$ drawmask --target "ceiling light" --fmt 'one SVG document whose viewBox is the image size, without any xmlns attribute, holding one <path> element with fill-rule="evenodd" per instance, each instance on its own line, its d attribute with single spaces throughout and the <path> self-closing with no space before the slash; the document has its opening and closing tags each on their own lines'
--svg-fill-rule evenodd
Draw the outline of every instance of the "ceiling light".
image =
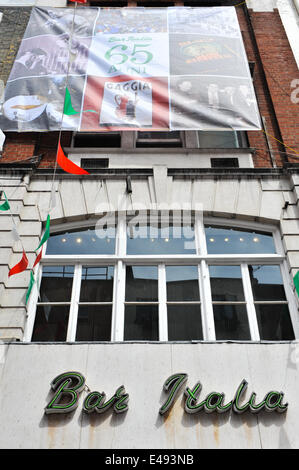
<svg viewBox="0 0 299 470">
<path fill-rule="evenodd" d="M 62 238 L 61 240 L 64 244 L 67 240 L 66 238 Z"/>
<path fill-rule="evenodd" d="M 208 239 L 211 241 L 209 242 L 214 242 L 216 240 L 213 238 Z"/>
<path fill-rule="evenodd" d="M 254 237 L 253 240 L 253 242 L 259 242 L 259 238 L 258 237 Z"/>
<path fill-rule="evenodd" d="M 82 238 L 76 238 L 76 242 L 80 244 L 82 242 Z"/>
<path fill-rule="evenodd" d="M 227 242 L 229 241 L 229 238 L 225 238 L 224 241 Z"/>
</svg>

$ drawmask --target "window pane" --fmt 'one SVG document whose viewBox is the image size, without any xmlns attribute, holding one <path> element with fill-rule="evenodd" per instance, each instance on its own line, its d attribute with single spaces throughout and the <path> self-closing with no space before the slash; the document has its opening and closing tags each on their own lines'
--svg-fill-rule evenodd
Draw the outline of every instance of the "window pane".
<svg viewBox="0 0 299 470">
<path fill-rule="evenodd" d="M 47 243 L 47 248 L 46 252 L 48 255 L 55 254 L 61 255 L 76 254 L 115 254 L 115 241 L 116 231 L 114 226 L 109 227 L 97 228 L 96 230 L 91 228 L 61 233 L 55 235 L 51 235 Z"/>
<path fill-rule="evenodd" d="M 285 300 L 286 298 L 280 268 L 279 266 L 251 265 L 253 266 L 248 266 L 250 275 L 254 299 L 258 301 Z"/>
<path fill-rule="evenodd" d="M 74 266 L 43 266 L 43 273 L 40 289 L 40 302 L 67 302 L 71 300 L 72 284 L 73 280 Z"/>
<path fill-rule="evenodd" d="M 158 270 L 156 266 L 126 266 L 126 301 L 158 301 Z"/>
<path fill-rule="evenodd" d="M 230 302 L 235 301 L 244 301 L 244 296 L 242 280 L 241 270 L 240 266 L 209 266 L 210 278 L 212 294 L 212 301 L 226 301 Z"/>
<path fill-rule="evenodd" d="M 290 318 L 288 306 L 285 304 L 280 305 L 278 304 L 257 304 L 255 305 L 260 334 L 260 338 L 263 340 L 271 340 L 275 341 L 284 340 L 291 340 L 295 339 L 291 321 Z"/>
<path fill-rule="evenodd" d="M 216 336 L 216 340 L 250 340 L 250 333 L 247 314 L 246 307 L 245 305 L 229 305 L 213 305 L 214 316 Z"/>
<path fill-rule="evenodd" d="M 66 341 L 67 329 L 69 314 L 69 306 L 53 306 L 49 305 L 41 306 L 40 304 L 37 308 L 32 338 L 32 341 Z"/>
<path fill-rule="evenodd" d="M 187 304 L 183 306 L 181 305 L 168 305 L 167 309 L 168 315 L 168 341 L 178 341 L 201 340 L 203 339 L 202 332 L 201 316 L 201 312 L 200 305 L 189 305 Z"/>
<path fill-rule="evenodd" d="M 158 340 L 158 305 L 127 305 L 125 309 L 124 340 L 149 340 L 154 341 Z"/>
<path fill-rule="evenodd" d="M 114 267 L 110 266 L 98 267 L 86 267 L 82 266 L 82 277 L 80 297 L 80 302 L 108 302 L 112 301 L 113 293 L 113 283 Z"/>
<path fill-rule="evenodd" d="M 167 266 L 166 269 L 167 295 L 167 301 L 198 301 L 199 299 L 198 266 Z"/>
<path fill-rule="evenodd" d="M 79 306 L 77 325 L 76 341 L 110 341 L 111 337 L 111 318 L 112 306 L 105 306 L 95 305 L 83 306 Z"/>
<path fill-rule="evenodd" d="M 205 229 L 207 244 L 207 249 L 209 254 L 241 254 L 276 253 L 274 242 L 272 234 L 268 234 L 260 232 L 256 232 L 239 229 L 211 226 L 206 226 Z"/>
<path fill-rule="evenodd" d="M 181 224 L 175 225 L 168 224 L 162 227 L 158 224 L 153 223 L 149 225 L 141 223 L 138 223 L 137 216 L 129 222 L 127 230 L 127 253 L 132 255 L 137 254 L 153 255 L 158 254 L 191 254 L 196 253 L 195 242 L 195 237 L 194 226 L 190 222 L 182 226 Z"/>
<path fill-rule="evenodd" d="M 236 131 L 198 131 L 199 141 L 199 146 L 202 148 L 238 148 L 239 146 L 238 136 Z"/>
</svg>

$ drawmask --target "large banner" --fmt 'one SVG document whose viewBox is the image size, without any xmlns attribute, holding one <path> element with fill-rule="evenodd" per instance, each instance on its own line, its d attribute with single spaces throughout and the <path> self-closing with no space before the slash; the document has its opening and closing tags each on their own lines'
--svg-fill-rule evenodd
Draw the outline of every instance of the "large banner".
<svg viewBox="0 0 299 470">
<path fill-rule="evenodd" d="M 34 8 L 6 87 L 3 106 L 0 110 L 0 128 L 7 131 L 21 131 L 68 130 L 94 132 L 113 130 L 229 130 L 256 130 L 261 128 L 258 109 L 249 68 L 235 9 L 231 7 L 192 8 L 188 7 L 153 8 L 93 8 L 83 7 L 75 10 L 68 8 Z"/>
</svg>

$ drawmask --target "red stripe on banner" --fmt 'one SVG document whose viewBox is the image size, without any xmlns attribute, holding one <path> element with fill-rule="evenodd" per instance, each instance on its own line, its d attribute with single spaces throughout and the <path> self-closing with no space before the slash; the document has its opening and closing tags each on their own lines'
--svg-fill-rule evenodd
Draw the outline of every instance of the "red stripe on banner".
<svg viewBox="0 0 299 470">
<path fill-rule="evenodd" d="M 89 174 L 88 172 L 77 165 L 68 159 L 65 155 L 63 151 L 59 140 L 57 156 L 57 164 L 65 171 L 72 174 L 78 174 L 76 175 L 85 174 Z"/>
<path fill-rule="evenodd" d="M 80 3 L 86 4 L 87 2 L 87 0 L 71 0 L 69 1 Z"/>
<path fill-rule="evenodd" d="M 11 276 L 22 272 L 25 271 L 28 265 L 28 259 L 24 250 L 23 253 L 21 261 L 14 266 L 14 267 L 10 269 L 9 274 L 9 276 Z"/>
<path fill-rule="evenodd" d="M 33 268 L 39 263 L 42 257 L 42 250 L 43 252 L 42 248 L 41 250 L 36 258 L 35 262 L 34 263 Z"/>
</svg>

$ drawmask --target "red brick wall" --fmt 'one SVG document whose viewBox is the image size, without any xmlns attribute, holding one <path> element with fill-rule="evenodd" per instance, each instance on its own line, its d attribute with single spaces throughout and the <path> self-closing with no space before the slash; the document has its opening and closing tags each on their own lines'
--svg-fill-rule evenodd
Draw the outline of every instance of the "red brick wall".
<svg viewBox="0 0 299 470">
<path fill-rule="evenodd" d="M 272 12 L 254 12 L 250 10 L 249 13 L 254 31 L 257 44 L 258 50 L 262 63 L 270 96 L 267 98 L 263 90 L 262 77 L 258 71 L 255 75 L 255 85 L 261 112 L 266 119 L 267 130 L 269 134 L 284 142 L 285 145 L 294 148 L 295 151 L 299 153 L 299 104 L 292 103 L 291 98 L 291 83 L 293 79 L 299 78 L 299 72 L 282 23 L 277 9 Z M 255 60 L 256 54 L 250 45 L 249 34 L 245 30 L 244 37 L 249 60 Z M 253 135 L 249 136 L 253 146 L 259 147 L 261 142 L 261 136 Z M 278 150 L 283 151 L 283 147 L 270 137 L 271 144 L 276 152 Z M 282 165 L 284 158 L 284 154 L 275 153 L 278 166 Z M 239 16 L 242 25 L 244 21 L 244 12 L 239 10 Z M 270 99 L 272 102 L 276 119 L 276 123 L 271 110 Z M 257 156 L 256 166 L 264 166 Z M 289 155 L 288 162 L 298 162 L 298 159 L 292 159 Z M 291 149 L 285 148 L 287 152 L 294 153 Z"/>
</svg>

